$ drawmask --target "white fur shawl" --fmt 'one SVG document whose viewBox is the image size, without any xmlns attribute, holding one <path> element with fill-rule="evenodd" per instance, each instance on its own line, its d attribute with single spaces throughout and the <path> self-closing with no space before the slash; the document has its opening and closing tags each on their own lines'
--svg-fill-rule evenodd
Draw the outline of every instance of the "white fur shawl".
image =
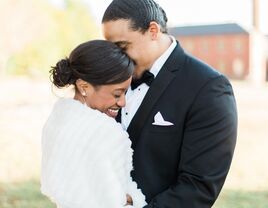
<svg viewBox="0 0 268 208">
<path fill-rule="evenodd" d="M 100 112 L 85 106 L 79 102 L 73 99 L 60 99 L 56 104 L 43 129 L 42 136 L 42 159 L 41 182 L 41 192 L 46 195 L 61 208 L 123 208 L 126 203 L 126 194 L 131 195 L 134 203 L 132 207 L 139 208 L 145 206 L 145 197 L 137 187 L 136 183 L 132 181 L 130 174 L 132 167 L 132 154 L 131 143 L 126 132 L 122 128 L 115 120 Z"/>
</svg>

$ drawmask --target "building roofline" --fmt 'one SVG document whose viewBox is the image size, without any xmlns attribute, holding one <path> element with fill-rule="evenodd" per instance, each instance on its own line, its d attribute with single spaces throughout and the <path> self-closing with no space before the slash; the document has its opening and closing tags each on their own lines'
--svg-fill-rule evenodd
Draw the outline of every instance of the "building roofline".
<svg viewBox="0 0 268 208">
<path fill-rule="evenodd" d="M 224 24 L 220 24 L 200 25 L 191 25 L 185 26 L 171 27 L 168 29 L 169 33 L 170 34 L 174 36 L 191 36 L 210 35 L 230 34 L 249 34 L 249 32 L 245 29 L 236 23 L 222 23 Z"/>
</svg>

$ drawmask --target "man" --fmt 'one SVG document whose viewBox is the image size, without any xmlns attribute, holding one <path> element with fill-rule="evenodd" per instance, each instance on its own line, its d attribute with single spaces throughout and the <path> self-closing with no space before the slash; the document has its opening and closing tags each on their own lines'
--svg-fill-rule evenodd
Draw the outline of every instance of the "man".
<svg viewBox="0 0 268 208">
<path fill-rule="evenodd" d="M 221 74 L 195 58 L 185 53 L 176 40 L 167 34 L 167 18 L 163 9 L 152 0 L 114 0 L 107 8 L 102 20 L 104 37 L 109 40 L 118 44 L 134 60 L 136 67 L 133 77 L 134 81 L 147 74 L 146 83 L 139 83 L 129 89 L 126 95 L 127 102 L 121 113 L 121 123 L 128 132 L 132 141 L 134 170 L 132 176 L 144 193 L 148 204 L 145 208 L 207 208 L 213 205 L 223 185 L 230 166 L 236 141 L 237 125 L 237 116 L 235 99 L 232 88 L 228 80 Z"/>
</svg>

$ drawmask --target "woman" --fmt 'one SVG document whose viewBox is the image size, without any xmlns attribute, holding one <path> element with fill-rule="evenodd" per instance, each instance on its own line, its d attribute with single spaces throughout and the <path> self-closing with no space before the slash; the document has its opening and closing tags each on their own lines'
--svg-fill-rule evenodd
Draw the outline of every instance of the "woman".
<svg viewBox="0 0 268 208">
<path fill-rule="evenodd" d="M 136 183 L 132 181 L 130 174 L 132 167 L 132 153 L 131 144 L 128 135 L 114 119 L 117 115 L 119 109 L 125 105 L 125 93 L 130 84 L 133 70 L 133 63 L 126 54 L 113 43 L 102 40 L 96 40 L 83 43 L 72 51 L 69 58 L 60 60 L 50 72 L 52 76 L 54 85 L 60 88 L 71 85 L 75 86 L 75 93 L 74 98 L 60 99 L 55 105 L 43 129 L 42 136 L 42 155 L 41 192 L 46 195 L 61 208 L 109 208 L 132 207 L 142 208 L 145 204 L 145 197 L 137 187 Z"/>
</svg>

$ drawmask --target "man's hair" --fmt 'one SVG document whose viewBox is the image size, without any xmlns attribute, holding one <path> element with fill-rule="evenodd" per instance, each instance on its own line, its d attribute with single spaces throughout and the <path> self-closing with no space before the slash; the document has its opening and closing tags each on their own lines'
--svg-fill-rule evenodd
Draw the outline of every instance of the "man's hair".
<svg viewBox="0 0 268 208">
<path fill-rule="evenodd" d="M 130 20 L 130 28 L 135 31 L 139 31 L 143 33 L 147 31 L 150 25 L 150 22 L 154 21 L 160 25 L 162 33 L 167 33 L 167 23 L 168 19 L 167 19 L 165 11 L 161 8 L 159 4 L 152 0 L 113 0 L 106 10 L 102 19 L 102 23 L 119 20 L 119 19 Z"/>
</svg>

